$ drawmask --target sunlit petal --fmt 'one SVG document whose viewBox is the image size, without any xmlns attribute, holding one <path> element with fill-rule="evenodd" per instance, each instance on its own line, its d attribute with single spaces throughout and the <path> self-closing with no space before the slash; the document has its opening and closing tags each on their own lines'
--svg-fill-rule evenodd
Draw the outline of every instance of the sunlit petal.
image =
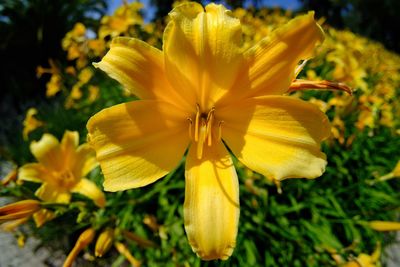
<svg viewBox="0 0 400 267">
<path fill-rule="evenodd" d="M 113 78 L 120 82 L 124 87 L 135 95 L 142 99 L 158 99 L 183 106 L 186 104 L 186 100 L 171 87 L 164 73 L 164 61 L 163 52 L 140 40 L 132 38 L 121 37 L 113 39 L 109 52 L 103 57 L 102 62 L 93 64 L 104 71 Z"/>
<path fill-rule="evenodd" d="M 185 227 L 190 244 L 193 250 L 204 260 L 221 259 L 227 259 L 232 253 L 236 243 L 236 239 L 239 216 L 239 188 L 237 175 L 230 156 L 222 142 L 210 147 L 206 146 L 201 161 L 196 157 L 196 144 L 192 145 L 187 156 L 185 177 L 186 175 L 184 214 Z"/>
<path fill-rule="evenodd" d="M 70 131 L 66 130 L 61 141 L 61 148 L 63 155 L 64 165 L 66 166 L 70 166 L 74 164 L 75 162 L 75 151 L 79 143 L 79 133 L 76 131 Z"/>
<path fill-rule="evenodd" d="M 95 183 L 85 178 L 83 178 L 70 190 L 74 193 L 78 193 L 84 195 L 89 198 L 93 200 L 96 205 L 100 207 L 104 207 L 106 203 L 106 201 L 104 193 L 99 189 Z"/>
<path fill-rule="evenodd" d="M 234 87 L 230 92 L 229 97 L 223 100 L 224 103 L 228 103 L 233 100 L 251 96 L 259 96 L 275 94 L 282 94 L 287 92 L 291 83 L 295 77 L 296 72 L 296 68 L 300 61 L 308 59 L 313 56 L 313 51 L 316 45 L 322 42 L 324 38 L 323 32 L 319 25 L 314 21 L 314 12 L 310 12 L 306 15 L 300 16 L 292 20 L 285 25 L 277 29 L 270 35 L 266 37 L 254 46 L 245 52 L 245 56 L 248 62 L 242 65 L 242 72 Z"/>
<path fill-rule="evenodd" d="M 326 165 L 325 155 L 320 150 L 320 142 L 330 135 L 330 127 L 327 117 L 314 105 L 298 99 L 281 96 L 271 96 L 259 98 L 248 99 L 228 108 L 219 110 L 217 116 L 223 120 L 222 137 L 237 158 L 250 168 L 270 178 L 278 180 L 289 178 L 316 178 L 322 174 Z"/>
<path fill-rule="evenodd" d="M 110 191 L 124 190 L 137 187 L 144 186 L 157 180 L 177 166 L 185 151 L 189 141 L 187 115 L 170 104 L 160 101 L 146 100 L 117 105 L 103 110 L 95 115 L 88 121 L 89 141 L 96 151 L 97 158 L 100 163 L 105 179 L 104 186 L 105 190 Z"/>
<path fill-rule="evenodd" d="M 165 57 L 166 70 L 169 80 L 174 87 L 178 89 L 188 97 L 192 106 L 195 107 L 196 102 L 204 110 L 210 109 L 217 99 L 227 92 L 234 82 L 242 60 L 242 52 L 240 48 L 241 42 L 241 28 L 239 20 L 231 16 L 231 13 L 221 5 L 212 4 L 206 5 L 206 13 L 200 4 L 192 2 L 183 4 L 177 7 L 170 12 L 171 21 L 168 24 L 164 33 L 164 44 L 163 48 Z"/>
</svg>

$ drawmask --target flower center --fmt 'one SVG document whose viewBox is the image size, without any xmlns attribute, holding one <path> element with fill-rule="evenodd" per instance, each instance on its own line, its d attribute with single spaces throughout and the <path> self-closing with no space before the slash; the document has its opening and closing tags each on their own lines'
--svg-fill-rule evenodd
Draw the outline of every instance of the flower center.
<svg viewBox="0 0 400 267">
<path fill-rule="evenodd" d="M 192 140 L 197 143 L 197 158 L 201 160 L 203 153 L 203 149 L 206 142 L 208 146 L 211 146 L 214 138 L 220 141 L 221 137 L 221 128 L 223 121 L 219 121 L 218 126 L 218 130 L 217 135 L 215 132 L 213 137 L 213 131 L 215 131 L 215 117 L 215 109 L 213 106 L 208 113 L 201 113 L 200 110 L 199 105 L 197 105 L 197 111 L 194 117 L 194 122 L 192 118 L 188 118 L 189 122 L 190 122 L 189 127 L 189 135 Z"/>
<path fill-rule="evenodd" d="M 55 174 L 56 180 L 55 178 L 56 182 L 60 187 L 69 188 L 76 184 L 76 180 L 74 174 L 69 169 L 65 169 L 67 170 L 64 170 Z"/>
</svg>

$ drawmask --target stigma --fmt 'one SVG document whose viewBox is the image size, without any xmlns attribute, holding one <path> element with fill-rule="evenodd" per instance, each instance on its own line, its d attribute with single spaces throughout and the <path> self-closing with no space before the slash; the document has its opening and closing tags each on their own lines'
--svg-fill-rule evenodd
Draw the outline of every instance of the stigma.
<svg viewBox="0 0 400 267">
<path fill-rule="evenodd" d="M 196 106 L 197 111 L 193 119 L 188 117 L 189 125 L 189 136 L 191 140 L 197 143 L 197 150 L 196 152 L 198 160 L 202 158 L 204 147 L 205 145 L 212 146 L 214 139 L 221 140 L 221 129 L 222 121 L 218 122 L 218 126 L 215 119 L 215 108 L 213 107 L 206 113 L 201 113 L 199 105 Z M 217 130 L 217 132 L 214 131 Z"/>
</svg>

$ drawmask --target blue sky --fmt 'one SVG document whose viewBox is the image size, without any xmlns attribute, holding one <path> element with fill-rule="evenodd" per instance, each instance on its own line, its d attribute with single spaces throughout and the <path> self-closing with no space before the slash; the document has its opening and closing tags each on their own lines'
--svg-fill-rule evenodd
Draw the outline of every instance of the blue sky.
<svg viewBox="0 0 400 267">
<path fill-rule="evenodd" d="M 277 7 L 275 6 L 281 7 L 287 9 L 297 9 L 300 5 L 300 4 L 299 0 L 262 0 L 263 5 L 271 7 Z M 141 0 L 140 2 L 144 3 L 146 14 L 144 14 L 145 16 L 145 20 L 150 20 L 155 11 L 155 8 L 150 6 L 150 0 Z M 123 4 L 123 0 L 108 0 L 109 5 L 108 14 L 112 14 L 117 7 Z M 128 0 L 128 2 L 133 2 L 133 0 Z"/>
</svg>

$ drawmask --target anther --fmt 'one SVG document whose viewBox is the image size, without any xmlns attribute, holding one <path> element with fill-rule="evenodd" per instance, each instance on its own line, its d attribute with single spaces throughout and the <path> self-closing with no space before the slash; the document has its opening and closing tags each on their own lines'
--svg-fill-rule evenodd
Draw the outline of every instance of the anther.
<svg viewBox="0 0 400 267">
<path fill-rule="evenodd" d="M 196 105 L 197 113 L 196 111 L 195 126 L 195 134 L 194 138 L 196 142 L 199 140 L 198 129 L 200 117 L 201 116 L 200 112 L 200 108 L 198 104 Z"/>
</svg>

